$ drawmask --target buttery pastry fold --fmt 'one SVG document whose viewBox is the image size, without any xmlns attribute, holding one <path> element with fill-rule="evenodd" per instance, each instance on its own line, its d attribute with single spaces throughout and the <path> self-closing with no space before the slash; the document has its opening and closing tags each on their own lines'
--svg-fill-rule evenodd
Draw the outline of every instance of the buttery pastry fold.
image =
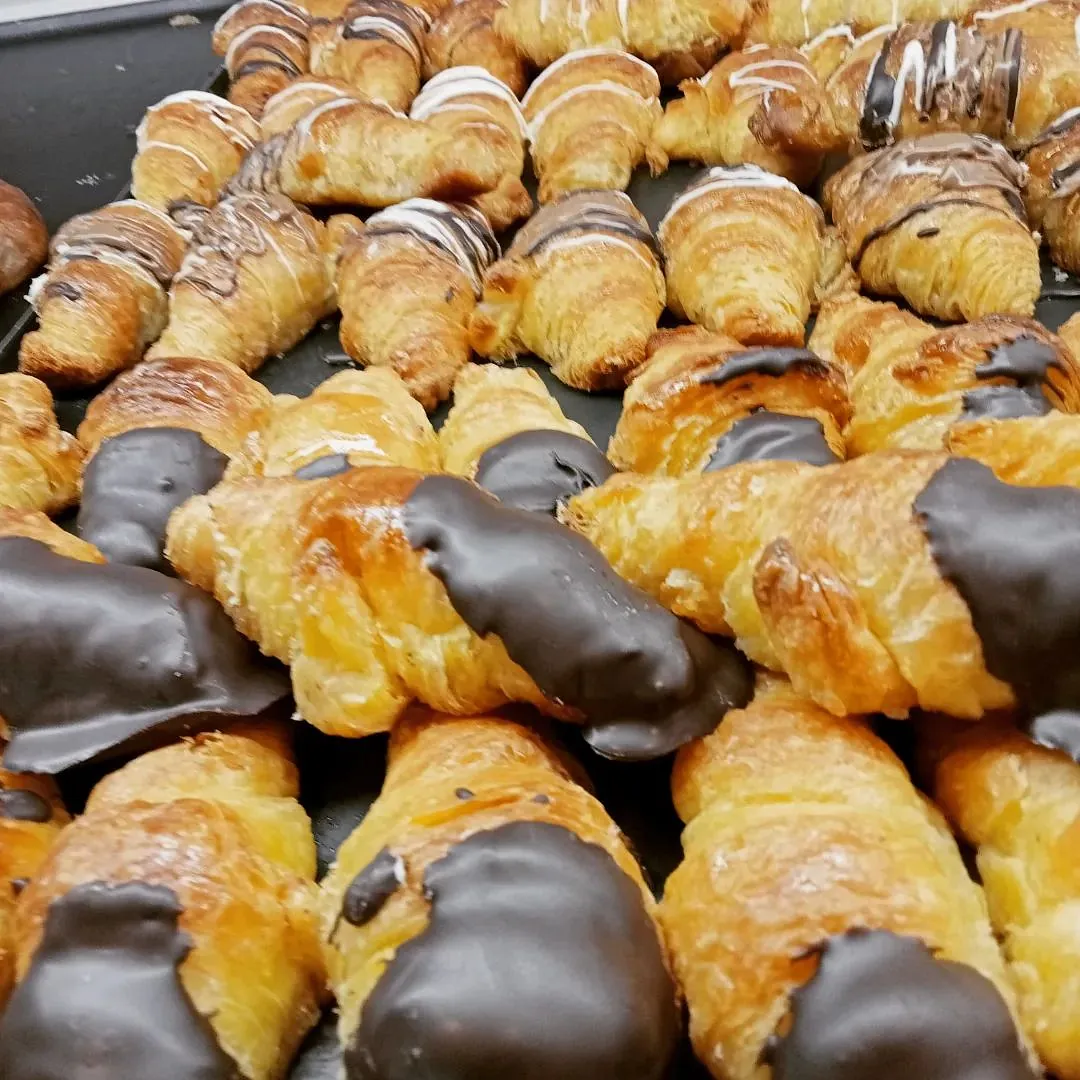
<svg viewBox="0 0 1080 1080">
<path fill-rule="evenodd" d="M 215 204 L 228 181 L 237 170 L 245 156 L 260 140 L 260 126 L 246 110 L 213 94 L 197 91 L 185 91 L 167 97 L 149 109 L 136 132 L 137 152 L 132 165 L 132 190 L 136 199 L 167 212 L 176 204 L 194 203 L 207 206 Z"/>
<path fill-rule="evenodd" d="M 268 356 L 289 350 L 334 308 L 333 263 L 333 231 L 280 194 L 241 193 L 228 196 L 212 209 L 190 208 L 185 214 L 194 236 L 169 293 L 169 321 L 148 357 L 200 357 L 235 364 L 248 373 L 258 368 Z"/>
<path fill-rule="evenodd" d="M 102 780 L 92 792 L 84 815 L 66 830 L 19 901 L 15 922 L 21 980 L 0 1023 L 0 1063 L 6 1076 L 54 1080 L 74 1076 L 91 1060 L 114 1075 L 166 1075 L 181 1078 L 276 1080 L 283 1077 L 305 1033 L 317 1021 L 325 979 L 314 908 L 315 848 L 307 816 L 297 801 L 298 777 L 283 732 L 273 726 L 202 736 L 147 754 Z"/>
<path fill-rule="evenodd" d="M 43 219 L 33 202 L 21 189 L 0 180 L 0 297 L 20 284 L 45 261 L 48 253 L 48 232 Z"/>
<path fill-rule="evenodd" d="M 46 272 L 32 283 L 30 297 L 40 325 L 21 340 L 19 371 L 38 377 L 54 387 L 80 387 L 95 384 L 140 360 L 146 347 L 160 335 L 168 319 L 168 287 L 181 265 L 186 237 L 168 216 L 153 207 L 128 199 L 71 219 L 53 236 L 50 259 Z"/>
<path fill-rule="evenodd" d="M 483 215 L 475 208 L 419 199 L 410 200 L 371 216 L 362 230 L 345 244 L 337 269 L 337 294 L 342 313 L 341 342 L 348 354 L 363 365 L 390 367 L 401 376 L 409 390 L 428 411 L 448 396 L 456 373 L 469 360 L 468 321 L 481 290 L 484 271 L 498 255 L 498 244 Z"/>
<path fill-rule="evenodd" d="M 669 306 L 675 314 L 714 331 L 725 333 L 746 345 L 800 346 L 805 338 L 805 323 L 821 297 L 849 282 L 851 276 L 840 241 L 826 225 L 820 207 L 788 181 L 752 165 L 710 168 L 673 200 L 657 231 L 665 262 Z"/>
<path fill-rule="evenodd" d="M 950 1080 L 958 1061 L 974 1075 L 1033 1080 L 1013 1018 L 1014 994 L 990 926 L 983 891 L 969 878 L 959 851 L 938 811 L 915 790 L 902 764 L 861 718 L 831 716 L 778 681 L 760 688 L 751 706 L 729 714 L 717 732 L 681 750 L 672 776 L 675 805 L 684 822 L 684 859 L 667 881 L 660 919 L 690 1011 L 690 1033 L 698 1058 L 718 1080 L 754 1080 L 769 1076 Z"/>
<path fill-rule="evenodd" d="M 853 266 L 869 292 L 901 296 L 919 313 L 953 321 L 970 320 L 994 313 L 1031 316 L 1042 285 L 1037 244 L 1028 226 L 1021 191 L 1027 172 L 999 145 L 979 135 L 940 134 L 899 141 L 893 146 L 857 158 L 827 181 L 823 198 L 845 242 Z"/>
<path fill-rule="evenodd" d="M 495 16 L 505 5 L 505 0 L 459 0 L 446 6 L 434 17 L 425 42 L 426 72 L 430 76 L 457 66 L 477 66 L 487 71 L 506 85 L 517 95 L 521 95 L 529 82 L 526 61 L 516 47 L 497 33 L 494 27 Z"/>
<path fill-rule="evenodd" d="M 60 429 L 55 415 L 52 394 L 42 382 L 25 374 L 0 374 L 0 508 L 14 508 L 55 513 L 78 501 L 83 461 L 83 452 L 73 437 Z"/>
<path fill-rule="evenodd" d="M 640 59 L 619 49 L 590 48 L 566 54 L 538 76 L 521 102 L 528 123 L 532 161 L 539 184 L 539 200 L 546 204 L 565 194 L 582 190 L 626 190 L 635 168 L 648 158 L 654 174 L 666 168 L 667 158 L 651 149 L 651 131 L 662 113 L 659 99 L 660 81 L 654 70 Z"/>
<path fill-rule="evenodd" d="M 517 233 L 505 256 L 485 273 L 483 298 L 470 320 L 470 342 L 480 355 L 505 360 L 530 351 L 549 364 L 557 377 L 571 386 L 588 390 L 623 386 L 628 373 L 643 360 L 647 341 L 665 305 L 666 291 L 654 237 L 647 223 L 623 192 L 600 191 L 571 194 L 540 209 Z"/>
<path fill-rule="evenodd" d="M 844 459 L 843 431 L 852 411 L 843 369 L 802 348 L 746 348 L 734 339 L 696 326 L 658 331 L 649 343 L 646 363 L 637 370 L 624 395 L 623 409 L 607 452 L 617 468 L 633 472 L 673 475 L 712 470 L 752 459 L 800 460 L 823 466 Z"/>
<path fill-rule="evenodd" d="M 297 122 L 314 109 L 330 101 L 341 99 L 361 100 L 360 95 L 340 79 L 326 77 L 304 76 L 294 80 L 267 101 L 259 122 L 263 140 L 287 133 Z"/>
<path fill-rule="evenodd" d="M 1051 257 L 1056 264 L 1073 273 L 1080 273 L 1080 106 L 1065 112 L 1033 140 L 1023 157 L 1029 177 L 1025 192 L 1028 213 L 1034 227 L 1038 228 L 1047 242 Z"/>
<path fill-rule="evenodd" d="M 558 1076 L 564 1080 L 661 1080 L 674 1053 L 679 1031 L 677 996 L 653 914 L 656 907 L 623 837 L 598 800 L 576 783 L 567 764 L 533 729 L 488 715 L 455 719 L 416 709 L 393 729 L 386 783 L 364 821 L 342 845 L 334 868 L 322 884 L 320 903 L 348 1078 L 419 1075 L 415 1061 L 449 1079 L 492 1075 L 493 1060 L 503 1076 Z"/>
</svg>

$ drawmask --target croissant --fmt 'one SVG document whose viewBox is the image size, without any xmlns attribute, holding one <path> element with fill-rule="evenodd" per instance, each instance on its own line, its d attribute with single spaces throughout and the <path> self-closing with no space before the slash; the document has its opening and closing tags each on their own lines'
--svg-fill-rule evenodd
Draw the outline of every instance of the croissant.
<svg viewBox="0 0 1080 1080">
<path fill-rule="evenodd" d="M 691 1037 L 698 1057 L 717 1080 L 757 1080 L 760 1076 L 950 1080 L 962 1075 L 1034 1080 L 1013 1016 L 1015 997 L 990 925 L 983 891 L 972 882 L 942 816 L 916 791 L 899 760 L 861 718 L 833 716 L 796 696 L 779 679 L 776 686 L 760 689 L 750 707 L 729 714 L 717 732 L 684 748 L 677 757 L 672 783 L 676 808 L 685 822 L 684 859 L 667 881 L 660 918 L 689 1007 Z"/>
<path fill-rule="evenodd" d="M 441 711 L 463 716 L 514 701 L 531 703 L 556 716 L 585 723 L 585 739 L 607 757 L 652 758 L 715 726 L 726 707 L 746 693 L 746 675 L 736 658 L 619 580 L 590 545 L 546 517 L 505 507 L 465 480 L 384 467 L 354 469 L 320 480 L 275 479 L 227 482 L 179 507 L 169 522 L 168 558 L 188 580 L 218 597 L 243 632 L 254 638 L 265 652 L 290 664 L 299 716 L 328 733 L 355 736 L 388 729 L 413 698 Z"/>
<path fill-rule="evenodd" d="M 85 562 L 101 564 L 106 560 L 94 546 L 66 531 L 40 511 L 0 507 L 0 539 L 10 537 L 22 537 L 38 541 L 59 555 Z M 0 738 L 4 737 L 5 724 L 0 716 Z"/>
<path fill-rule="evenodd" d="M 490 147 L 486 137 L 477 133 L 445 132 L 432 125 L 413 121 L 383 105 L 342 95 L 311 110 L 284 134 L 273 136 L 249 155 L 233 182 L 234 190 L 281 191 L 300 202 L 316 205 L 350 203 L 371 206 L 388 206 L 412 197 L 431 197 L 450 200 L 461 199 L 496 188 L 503 178 L 504 163 L 497 147 Z"/>
<path fill-rule="evenodd" d="M 674 200 L 656 231 L 664 254 L 669 307 L 677 315 L 715 331 L 722 332 L 747 345 L 802 346 L 806 322 L 820 297 L 851 279 L 840 242 L 826 224 L 819 206 L 785 179 L 750 165 L 708 169 Z"/>
<path fill-rule="evenodd" d="M 568 385 L 589 390 L 623 386 L 628 373 L 644 359 L 645 346 L 665 305 L 665 288 L 654 237 L 646 221 L 623 192 L 587 192 L 566 196 L 542 208 L 518 231 L 506 255 L 485 274 L 483 299 L 471 317 L 469 335 L 473 349 L 483 356 L 505 360 L 530 351 L 549 364 L 554 374 Z"/>
<path fill-rule="evenodd" d="M 46 260 L 48 252 L 48 233 L 44 220 L 32 201 L 21 189 L 0 180 L 0 296 L 17 287 Z"/>
<path fill-rule="evenodd" d="M 903 297 L 918 313 L 955 321 L 996 313 L 1031 316 L 1041 288 L 1038 246 L 1029 229 L 1020 190 L 1026 171 L 1000 146 L 981 136 L 942 134 L 900 141 L 893 146 L 855 159 L 825 184 L 825 202 L 843 237 L 850 260 L 868 291 Z"/>
<path fill-rule="evenodd" d="M 665 478 L 621 474 L 571 500 L 559 515 L 599 547 L 620 575 L 708 632 L 731 634 L 751 659 L 789 675 L 796 691 L 836 714 L 876 711 L 899 717 L 917 705 L 964 719 L 1019 702 L 1035 716 L 1078 705 L 1070 685 L 1074 549 L 1080 548 L 1080 492 L 1067 487 L 1010 487 L 980 463 L 929 452 L 874 453 L 825 469 L 781 461 L 747 463 L 700 476 Z M 1036 581 L 1039 597 L 1053 595 L 1053 602 L 1031 602 Z M 1053 485 L 1056 474 L 1048 471 L 1041 483 Z"/>
<path fill-rule="evenodd" d="M 235 364 L 248 373 L 258 368 L 268 356 L 289 350 L 335 307 L 331 234 L 323 224 L 282 196 L 243 193 L 224 198 L 213 210 L 188 210 L 194 238 L 169 293 L 169 321 L 148 357 L 192 356 Z"/>
<path fill-rule="evenodd" d="M 1030 319 L 995 314 L 967 324 L 939 330 L 895 306 L 848 294 L 823 303 L 810 343 L 811 349 L 848 371 L 853 415 L 844 435 L 851 455 L 886 449 L 941 449 L 957 425 L 987 417 L 1006 445 L 1011 439 L 1005 429 L 1019 428 L 1016 418 L 1045 416 L 1053 407 L 1068 412 L 1080 412 L 1080 368 L 1072 352 L 1059 337 Z"/>
<path fill-rule="evenodd" d="M 502 502 L 524 510 L 552 514 L 565 499 L 589 486 L 601 483 L 615 471 L 583 426 L 567 418 L 536 372 L 523 368 L 469 365 L 461 369 L 454 384 L 454 403 L 438 435 L 446 471 L 472 480 Z"/>
<path fill-rule="evenodd" d="M 294 80 L 267 101 L 259 122 L 263 140 L 287 133 L 297 122 L 314 109 L 330 101 L 341 99 L 361 100 L 360 95 L 341 80 L 327 77 L 304 76 Z"/>
<path fill-rule="evenodd" d="M 282 731 L 273 726 L 200 736 L 145 755 L 102 780 L 91 793 L 85 814 L 66 830 L 20 898 L 15 916 L 20 981 L 0 1022 L 0 1071 L 14 1080 L 60 1080 L 94 1070 L 116 1076 L 270 1080 L 282 1078 L 305 1033 L 318 1019 L 325 975 L 314 907 L 315 846 L 307 816 L 297 801 L 298 776 Z"/>
<path fill-rule="evenodd" d="M 498 245 L 483 215 L 469 207 L 457 207 L 431 200 L 410 200 L 372 216 L 363 230 L 346 244 L 338 265 L 337 292 L 342 313 L 341 342 L 347 353 L 361 364 L 390 367 L 399 374 L 412 394 L 429 410 L 449 395 L 455 374 L 469 360 L 468 321 L 481 290 L 483 270 L 498 256 Z"/>
<path fill-rule="evenodd" d="M 357 91 L 361 98 L 382 102 L 396 110 L 407 109 L 420 87 L 423 62 L 423 44 L 430 20 L 422 8 L 400 0 L 341 0 L 333 19 L 316 18 L 312 25 L 310 70 L 314 75 L 338 78 Z"/>
<path fill-rule="evenodd" d="M 38 316 L 39 328 L 25 335 L 20 343 L 19 370 L 59 388 L 90 386 L 136 363 L 165 327 L 168 311 L 167 289 L 180 266 L 185 247 L 185 236 L 168 216 L 150 206 L 127 199 L 70 220 L 54 235 L 48 269 L 32 283 L 29 297 Z"/>
<path fill-rule="evenodd" d="M 528 84 L 527 62 L 514 45 L 498 35 L 493 25 L 496 14 L 505 6 L 505 0 L 459 0 L 446 6 L 434 17 L 425 42 L 426 71 L 429 77 L 453 67 L 477 66 L 487 71 L 520 96 Z"/>
<path fill-rule="evenodd" d="M 538 76 L 521 103 L 528 123 L 532 160 L 539 183 L 540 202 L 550 202 L 565 194 L 582 190 L 626 190 L 635 168 L 645 160 L 653 127 L 662 113 L 659 99 L 660 81 L 652 67 L 630 54 L 617 49 L 593 48 L 567 53 Z M 666 168 L 666 157 L 651 152 L 650 161 L 654 174 Z"/>
<path fill-rule="evenodd" d="M 413 103 L 410 116 L 448 133 L 482 129 L 491 152 L 502 156 L 503 177 L 493 191 L 472 198 L 469 203 L 482 212 L 495 231 L 501 231 L 533 211 L 532 199 L 521 180 L 525 159 L 526 124 L 516 97 L 511 89 L 480 67 L 455 67 L 434 76 Z"/>
<path fill-rule="evenodd" d="M 1021 1014 L 1045 1066 L 1062 1080 L 1073 1080 L 1080 1075 L 1080 1044 L 1077 1037 L 1077 989 L 1074 976 L 1076 959 L 1080 954 L 1080 932 L 1071 913 L 1080 897 L 1075 879 L 1074 836 L 1080 814 L 1080 768 L 1059 750 L 1041 746 L 1002 722 L 972 726 L 944 725 L 937 718 L 925 727 L 925 737 L 920 748 L 928 765 L 933 796 L 966 842 L 973 846 L 995 928 L 1003 940 L 1005 953 L 1018 993 Z"/>
<path fill-rule="evenodd" d="M 1051 257 L 1056 264 L 1074 273 L 1080 272 L 1080 140 L 1080 106 L 1063 113 L 1030 144 L 1023 158 L 1029 178 L 1025 191 L 1028 213 L 1033 225 L 1040 230 L 1048 244 Z"/>
<path fill-rule="evenodd" d="M 656 907 L 633 856 L 600 802 L 573 780 L 569 765 L 530 728 L 488 715 L 455 719 L 417 710 L 393 729 L 386 782 L 366 818 L 341 847 L 336 864 L 321 886 L 320 905 L 333 986 L 339 1002 L 345 1076 L 556 1077 L 565 1080 L 661 1080 L 674 1053 L 681 1027 L 676 993 L 653 914 Z"/>
<path fill-rule="evenodd" d="M 624 395 L 623 408 L 609 447 L 609 458 L 621 470 L 672 475 L 712 470 L 754 459 L 799 460 L 822 466 L 844 459 L 843 430 L 851 413 L 844 370 L 806 350 L 795 348 L 745 348 L 732 338 L 695 326 L 659 331 L 649 342 L 646 362 L 635 374 Z"/>
<path fill-rule="evenodd" d="M 228 181 L 260 139 L 260 126 L 246 110 L 213 94 L 197 91 L 185 91 L 167 97 L 149 109 L 136 131 L 137 153 L 132 165 L 132 190 L 136 199 L 167 212 L 174 204 L 195 203 L 206 206 L 214 205 Z"/>
<path fill-rule="evenodd" d="M 255 118 L 260 117 L 266 101 L 290 82 L 308 71 L 310 54 L 309 43 L 310 17 L 301 5 L 287 0 L 238 0 L 219 19 L 214 27 L 212 41 L 214 52 L 224 58 L 230 81 L 228 100 L 246 109 Z"/>
<path fill-rule="evenodd" d="M 0 375 L 0 508 L 9 507 L 57 513 L 78 500 L 81 480 L 83 454 L 75 438 L 60 429 L 54 411 L 52 394 L 41 381 L 25 375 L 10 373 Z"/>
</svg>

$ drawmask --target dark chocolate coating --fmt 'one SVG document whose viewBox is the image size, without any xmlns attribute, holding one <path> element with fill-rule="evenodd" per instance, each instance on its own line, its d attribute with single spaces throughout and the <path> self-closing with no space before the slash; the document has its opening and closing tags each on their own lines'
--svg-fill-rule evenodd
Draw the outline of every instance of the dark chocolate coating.
<svg viewBox="0 0 1080 1080">
<path fill-rule="evenodd" d="M 349 1080 L 660 1080 L 676 1048 L 680 1023 L 674 986 L 664 962 L 657 931 L 646 911 L 640 889 L 603 848 L 584 842 L 567 829 L 546 823 L 519 821 L 468 837 L 426 870 L 425 884 L 432 903 L 429 926 L 399 949 L 365 1003 L 356 1036 L 346 1051 L 346 1075 Z"/>
<path fill-rule="evenodd" d="M 828 445 L 821 422 L 813 418 L 776 413 L 762 409 L 740 419 L 717 441 L 715 449 L 703 471 L 712 472 L 747 460 L 782 460 L 799 461 L 818 466 L 835 464 L 840 460 Z"/>
<path fill-rule="evenodd" d="M 7 789 L 0 786 L 0 819 L 16 820 L 37 823 L 48 823 L 53 817 L 52 808 L 48 801 L 36 792 L 17 788 Z"/>
<path fill-rule="evenodd" d="M 321 457 L 301 467 L 293 474 L 296 479 L 307 480 L 321 479 L 339 475 L 348 471 L 352 466 L 346 454 L 338 453 Z"/>
<path fill-rule="evenodd" d="M 238 1068 L 220 1047 L 210 1022 L 196 1010 L 179 978 L 178 968 L 192 946 L 189 937 L 177 927 L 182 909 L 171 889 L 134 882 L 116 886 L 98 882 L 78 886 L 51 903 L 43 935 L 26 977 L 19 983 L 0 1022 L 0 1075 L 6 1080 L 234 1080 L 242 1080 Z"/>
<path fill-rule="evenodd" d="M 788 1035 L 775 1039 L 765 1054 L 772 1065 L 773 1080 L 1034 1080 L 1008 1007 L 994 984 L 969 965 L 937 959 L 921 941 L 883 931 L 853 930 L 824 942 L 817 973 L 791 996 L 793 1019 Z"/>
<path fill-rule="evenodd" d="M 523 510 L 553 515 L 561 503 L 588 488 L 599 485 L 616 472 L 605 455 L 589 440 L 562 431 L 534 430 L 517 433 L 489 448 L 479 459 L 475 480 L 478 485 L 498 498 L 503 504 Z"/>
<path fill-rule="evenodd" d="M 400 858 L 384 847 L 367 866 L 358 873 L 349 886 L 343 898 L 342 917 L 353 926 L 362 926 L 374 918 L 390 898 L 404 882 L 404 867 Z"/>
<path fill-rule="evenodd" d="M 751 691 L 747 667 L 732 647 L 717 644 L 620 578 L 590 542 L 545 516 L 503 506 L 474 485 L 452 476 L 429 476 L 418 484 L 404 505 L 405 531 L 412 548 L 427 551 L 427 567 L 441 580 L 458 615 L 481 637 L 496 634 L 513 660 L 525 670 L 548 697 L 579 710 L 586 719 L 586 741 L 603 756 L 639 761 L 661 756 L 714 729 L 728 709 L 745 704 Z"/>
<path fill-rule="evenodd" d="M 989 352 L 987 361 L 974 369 L 976 377 L 982 379 L 1005 377 L 1012 379 L 1020 386 L 1038 385 L 1046 381 L 1049 368 L 1053 367 L 1062 368 L 1062 362 L 1055 347 L 1028 334 L 1023 334 L 1013 340 L 1002 343 Z"/>
<path fill-rule="evenodd" d="M 1005 419 L 1047 415 L 1052 409 L 1040 385 L 1023 386 L 989 385 L 966 392 L 963 397 L 962 419 L 994 418 Z"/>
<path fill-rule="evenodd" d="M 825 373 L 828 369 L 827 363 L 810 350 L 793 347 L 758 347 L 732 354 L 720 366 L 701 377 L 700 382 L 715 385 L 721 385 L 747 375 L 759 375 L 782 377 L 799 366 L 815 373 Z"/>
<path fill-rule="evenodd" d="M 0 538 L 0 711 L 12 733 L 3 760 L 11 770 L 54 773 L 77 763 L 166 743 L 180 736 L 260 714 L 289 696 L 288 676 L 263 660 L 209 595 L 188 584 L 141 567 L 90 564 L 57 555 L 40 542 L 22 537 Z"/>
<path fill-rule="evenodd" d="M 97 547 L 110 562 L 149 568 L 171 574 L 173 570 L 164 555 L 166 529 L 171 512 L 194 495 L 206 493 L 221 480 L 229 458 L 205 442 L 196 431 L 174 428 L 148 428 L 133 430 L 103 441 L 85 469 L 77 527 L 80 536 Z"/>
</svg>

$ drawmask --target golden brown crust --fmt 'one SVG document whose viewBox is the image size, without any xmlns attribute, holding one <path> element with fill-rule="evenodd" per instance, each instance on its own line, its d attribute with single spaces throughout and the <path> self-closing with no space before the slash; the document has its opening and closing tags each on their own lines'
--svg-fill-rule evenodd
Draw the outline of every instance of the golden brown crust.
<svg viewBox="0 0 1080 1080">
<path fill-rule="evenodd" d="M 77 501 L 80 490 L 83 454 L 73 437 L 60 429 L 54 411 L 52 395 L 43 383 L 25 374 L 0 374 L 0 506 L 56 513 Z"/>
<path fill-rule="evenodd" d="M 105 563 L 105 558 L 93 545 L 67 532 L 40 511 L 0 508 L 0 537 L 23 537 L 38 541 L 46 545 L 59 555 L 86 562 Z M 3 721 L 0 717 L 0 735 L 3 729 Z"/>
<path fill-rule="evenodd" d="M 144 755 L 97 785 L 84 815 L 65 831 L 36 878 L 20 897 L 16 919 L 19 971 L 25 972 L 35 951 L 50 903 L 77 886 L 91 882 L 121 883 L 137 881 L 173 889 L 183 908 L 180 923 L 195 945 L 180 967 L 180 978 L 196 1009 L 209 1020 L 223 1049 L 235 1059 L 243 1076 L 255 1080 L 279 1080 L 306 1032 L 318 1018 L 325 977 L 313 907 L 315 854 L 308 818 L 296 800 L 297 780 L 283 739 L 239 732 L 205 735 Z"/>
<path fill-rule="evenodd" d="M 435 16 L 425 42 L 428 77 L 455 66 L 479 66 L 495 76 L 520 97 L 529 82 L 525 59 L 513 44 L 498 35 L 493 25 L 496 14 L 505 6 L 505 0 L 461 0 L 446 6 Z"/>
<path fill-rule="evenodd" d="M 955 424 L 947 433 L 945 444 L 951 454 L 975 459 L 987 466 L 1004 482 L 1024 486 L 1080 486 L 1080 416 L 1054 411 L 1044 416 L 1008 420 L 978 419 Z"/>
<path fill-rule="evenodd" d="M 655 472 L 673 476 L 702 471 L 716 447 L 717 440 L 740 419 L 759 409 L 790 415 L 811 417 L 820 423 L 828 445 L 841 460 L 844 455 L 843 430 L 851 412 L 844 372 L 831 364 L 793 367 L 777 378 L 760 372 L 717 384 L 706 378 L 722 370 L 726 361 L 746 351 L 735 339 L 694 326 L 658 331 L 649 342 L 646 363 L 637 370 L 624 395 L 623 409 L 607 452 L 617 468 L 638 473 Z"/>
<path fill-rule="evenodd" d="M 14 289 L 45 261 L 48 251 L 48 232 L 43 219 L 31 200 L 21 189 L 0 180 L 0 295 Z"/>
<path fill-rule="evenodd" d="M 268 139 L 287 132 L 304 116 L 315 108 L 330 101 L 345 98 L 360 100 L 360 96 L 342 80 L 328 77 L 306 76 L 294 80 L 267 101 L 259 122 L 263 138 Z"/>
<path fill-rule="evenodd" d="M 1074 110 L 1060 118 L 1059 129 L 1051 128 L 1028 150 L 1023 159 L 1029 171 L 1029 180 L 1025 190 L 1025 197 L 1030 218 L 1034 226 L 1040 229 L 1048 244 L 1051 257 L 1056 264 L 1074 273 L 1080 272 L 1080 185 L 1076 184 L 1080 176 L 1080 111 Z"/>
</svg>

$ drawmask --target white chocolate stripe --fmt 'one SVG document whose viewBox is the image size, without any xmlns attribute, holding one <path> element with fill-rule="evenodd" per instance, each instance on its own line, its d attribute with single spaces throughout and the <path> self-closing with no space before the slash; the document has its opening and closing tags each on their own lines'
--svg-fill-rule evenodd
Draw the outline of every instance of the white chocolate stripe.
<svg viewBox="0 0 1080 1080">
<path fill-rule="evenodd" d="M 522 108 L 526 109 L 535 92 L 556 72 L 569 65 L 590 57 L 601 56 L 613 56 L 622 58 L 636 65 L 650 74 L 657 94 L 660 92 L 660 81 L 654 69 L 644 61 L 623 50 L 609 47 L 591 47 L 570 52 L 559 58 L 538 75 L 521 101 Z"/>
<path fill-rule="evenodd" d="M 560 94 L 549 103 L 528 123 L 529 140 L 535 143 L 544 124 L 557 109 L 567 101 L 580 96 L 592 94 L 613 94 L 617 96 L 627 97 L 639 102 L 645 103 L 649 100 L 634 90 L 621 84 L 606 80 L 595 83 L 575 86 Z M 603 120 L 609 117 L 598 114 Z"/>
<path fill-rule="evenodd" d="M 787 179 L 750 165 L 710 169 L 705 179 L 677 196 L 660 222 L 656 233 L 660 238 L 671 218 L 687 204 L 714 191 L 725 189 L 746 188 L 767 188 L 788 190 L 808 199 L 796 186 Z"/>
<path fill-rule="evenodd" d="M 236 52 L 250 39 L 259 34 L 275 34 L 287 40 L 291 48 L 296 48 L 299 43 L 294 35 L 290 33 L 287 29 L 269 24 L 260 24 L 250 27 L 239 33 L 233 38 L 226 52 L 225 61 L 225 67 L 231 71 L 234 66 Z"/>
<path fill-rule="evenodd" d="M 516 96 L 510 88 L 482 68 L 471 66 L 464 66 L 446 70 L 433 77 L 424 87 L 413 103 L 410 113 L 412 119 L 425 120 L 434 113 L 462 106 L 446 104 L 463 97 L 485 96 L 499 100 L 509 106 L 523 138 L 527 137 L 528 128 Z M 497 114 L 491 113 L 497 120 Z"/>
</svg>

